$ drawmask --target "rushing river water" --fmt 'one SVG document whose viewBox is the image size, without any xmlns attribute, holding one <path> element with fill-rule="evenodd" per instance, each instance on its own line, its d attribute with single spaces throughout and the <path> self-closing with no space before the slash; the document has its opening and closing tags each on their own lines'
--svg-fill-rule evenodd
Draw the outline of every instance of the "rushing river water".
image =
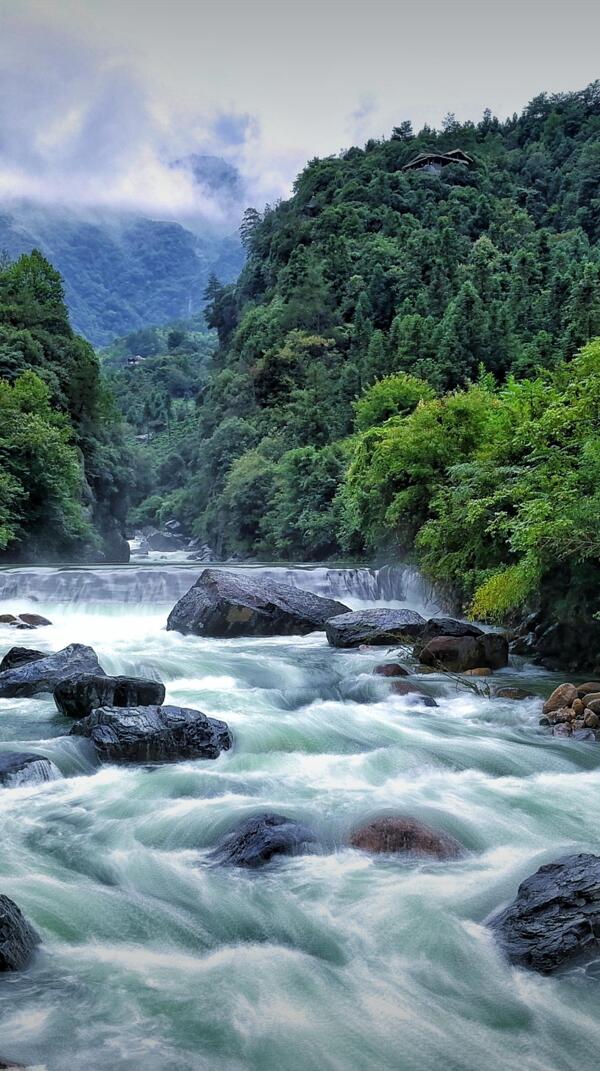
<svg viewBox="0 0 600 1071">
<path fill-rule="evenodd" d="M 482 920 L 513 896 L 519 881 L 543 863 L 571 850 L 597 851 L 600 804 L 600 747 L 548 737 L 538 728 L 539 702 L 490 700 L 432 675 L 422 683 L 441 703 L 436 710 L 416 706 L 371 673 L 386 652 L 331 650 L 322 634 L 278 639 L 205 640 L 164 631 L 167 611 L 203 568 L 162 562 L 112 569 L 14 569 L 0 573 L 0 612 L 30 609 L 51 617 L 54 626 L 28 634 L 0 625 L 0 656 L 15 643 L 53 650 L 75 641 L 93 645 L 106 671 L 160 677 L 167 685 L 167 701 L 199 708 L 230 723 L 236 746 L 214 762 L 185 762 L 153 768 L 97 766 L 87 741 L 65 735 L 71 724 L 57 715 L 51 698 L 0 700 L 0 748 L 46 754 L 65 777 L 37 787 L 0 790 L 0 891 L 14 899 L 43 936 L 43 946 L 26 972 L 0 975 L 0 1056 L 58 1071 L 572 1071 L 596 1071 L 600 1061 L 599 983 L 593 969 L 549 978 L 513 969 L 503 961 Z M 262 810 L 282 812 L 318 828 L 327 850 L 248 873 L 208 864 L 208 851 L 222 833 L 246 815 Z M 413 815 L 459 838 L 470 851 L 461 861 L 425 864 L 364 855 L 343 846 L 353 825 L 388 811 Z M 427 612 L 426 595 L 415 576 L 396 570 L 287 569 L 285 579 L 353 605 L 408 605 Z M 548 675 L 511 667 L 496 678 L 546 694 L 555 680 Z"/>
</svg>

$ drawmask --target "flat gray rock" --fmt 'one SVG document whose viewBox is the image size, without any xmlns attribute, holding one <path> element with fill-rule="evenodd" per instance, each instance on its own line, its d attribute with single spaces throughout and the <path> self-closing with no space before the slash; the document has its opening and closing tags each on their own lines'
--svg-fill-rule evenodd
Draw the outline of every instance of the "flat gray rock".
<svg viewBox="0 0 600 1071">
<path fill-rule="evenodd" d="M 425 627 L 425 619 L 418 613 L 409 609 L 392 609 L 382 608 L 362 610 L 344 613 L 327 621 L 325 628 L 328 642 L 334 647 L 343 648 L 350 648 L 362 645 L 390 645 L 407 643 L 419 636 Z"/>
<path fill-rule="evenodd" d="M 295 635 L 323 629 L 328 619 L 348 611 L 348 607 L 338 602 L 295 587 L 264 578 L 244 575 L 221 569 L 205 569 L 192 587 L 177 603 L 168 617 L 167 629 L 200 636 L 221 637 Z"/>
<path fill-rule="evenodd" d="M 61 681 L 88 673 L 102 675 L 104 672 L 98 661 L 97 655 L 91 647 L 75 643 L 59 651 L 42 658 L 30 661 L 0 673 L 0 697 L 27 697 L 46 692 L 53 692 Z"/>
<path fill-rule="evenodd" d="M 89 737 L 93 742 L 99 759 L 104 762 L 171 762 L 188 759 L 214 759 L 232 746 L 232 738 L 226 722 L 208 717 L 200 711 L 172 706 L 149 706 L 131 707 L 105 707 L 95 710 L 87 717 L 74 723 L 71 734 Z"/>
</svg>

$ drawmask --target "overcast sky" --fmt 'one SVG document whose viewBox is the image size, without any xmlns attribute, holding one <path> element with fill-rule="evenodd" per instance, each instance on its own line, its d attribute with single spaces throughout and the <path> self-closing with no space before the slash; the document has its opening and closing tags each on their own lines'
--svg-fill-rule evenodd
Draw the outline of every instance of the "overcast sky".
<svg viewBox="0 0 600 1071">
<path fill-rule="evenodd" d="M 600 75 L 600 3 L 589 0 L 293 0 L 0 0 L 0 194 L 85 205 L 139 206 L 160 215 L 180 215 L 195 208 L 218 219 L 224 212 L 214 199 L 195 190 L 189 177 L 168 167 L 168 161 L 192 151 L 222 154 L 241 168 L 248 184 L 248 201 L 258 204 L 285 194 L 304 161 L 387 133 L 402 119 L 437 125 L 449 110 L 460 119 L 478 119 L 488 106 L 501 118 L 520 110 L 536 92 L 580 89 Z"/>
</svg>

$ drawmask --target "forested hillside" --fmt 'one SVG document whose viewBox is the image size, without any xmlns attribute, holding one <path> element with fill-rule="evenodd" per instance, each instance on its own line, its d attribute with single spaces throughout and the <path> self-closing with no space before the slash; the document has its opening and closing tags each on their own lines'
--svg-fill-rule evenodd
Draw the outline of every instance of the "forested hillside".
<svg viewBox="0 0 600 1071">
<path fill-rule="evenodd" d="M 81 212 L 48 206 L 36 206 L 22 202 L 0 205 L 0 251 L 5 251 L 14 259 L 36 247 L 47 257 L 63 278 L 67 305 L 74 328 L 96 345 L 105 345 L 116 337 L 153 323 L 164 323 L 196 313 L 202 306 L 202 295 L 211 271 L 228 281 L 237 277 L 243 262 L 243 253 L 236 236 L 221 235 L 206 229 L 200 236 L 176 222 L 150 219 L 139 215 L 102 212 Z"/>
<path fill-rule="evenodd" d="M 237 284 L 210 284 L 207 322 L 218 331 L 219 347 L 196 414 L 174 448 L 178 457 L 158 516 L 175 513 L 222 554 L 237 551 L 287 558 L 413 553 L 414 546 L 428 573 L 462 601 L 498 615 L 526 602 L 549 576 L 592 580 L 597 566 L 595 494 L 600 447 L 596 429 L 600 359 L 597 345 L 572 363 L 579 349 L 600 333 L 600 83 L 579 93 L 536 97 L 520 116 L 501 123 L 487 112 L 479 124 L 459 124 L 450 114 L 439 132 L 425 128 L 416 136 L 405 121 L 389 137 L 310 164 L 298 178 L 293 198 L 263 213 L 247 211 L 242 232 L 248 260 Z M 402 169 L 420 153 L 466 152 L 472 162 L 448 164 L 436 172 Z"/>
<path fill-rule="evenodd" d="M 127 561 L 130 552 L 122 533 L 133 475 L 120 419 L 100 376 L 98 360 L 90 344 L 71 331 L 60 276 L 37 251 L 0 266 L 0 556 L 6 561 L 100 560 Z"/>
</svg>

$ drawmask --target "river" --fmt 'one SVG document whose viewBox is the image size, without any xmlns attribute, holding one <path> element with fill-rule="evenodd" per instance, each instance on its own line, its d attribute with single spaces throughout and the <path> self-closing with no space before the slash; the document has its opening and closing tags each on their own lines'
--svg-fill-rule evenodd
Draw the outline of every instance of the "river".
<svg viewBox="0 0 600 1071">
<path fill-rule="evenodd" d="M 322 634 L 279 639 L 207 640 L 164 631 L 167 611 L 203 568 L 158 560 L 117 568 L 4 570 L 0 574 L 0 612 L 30 610 L 50 616 L 53 626 L 28 634 L 0 625 L 0 656 L 15 643 L 52 651 L 74 641 L 93 645 L 106 671 L 160 677 L 167 685 L 167 699 L 227 720 L 235 737 L 234 748 L 214 762 L 187 762 L 151 768 L 98 766 L 84 739 L 65 736 L 71 724 L 57 715 L 51 698 L 0 700 L 0 749 L 36 751 L 54 760 L 64 777 L 44 785 L 0 790 L 0 891 L 13 898 L 42 934 L 43 946 L 26 972 L 0 975 L 0 1056 L 57 1071 L 483 1071 L 596 1071 L 600 1061 L 599 969 L 546 978 L 505 964 L 483 922 L 490 912 L 514 897 L 518 883 L 543 863 L 573 850 L 597 851 L 600 804 L 600 746 L 552 738 L 538 728 L 539 701 L 491 700 L 432 674 L 422 680 L 441 705 L 436 709 L 417 708 L 371 672 L 386 652 L 330 650 Z M 210 864 L 207 853 L 224 831 L 248 814 L 263 810 L 282 812 L 318 828 L 326 850 L 249 873 Z M 469 850 L 464 859 L 441 864 L 363 855 L 344 846 L 352 826 L 387 811 L 413 815 L 459 838 Z M 276 570 L 282 578 L 353 605 L 407 605 L 430 614 L 436 609 L 411 571 L 316 568 Z M 501 671 L 497 682 L 520 682 L 545 695 L 557 679 L 525 665 Z"/>
</svg>

